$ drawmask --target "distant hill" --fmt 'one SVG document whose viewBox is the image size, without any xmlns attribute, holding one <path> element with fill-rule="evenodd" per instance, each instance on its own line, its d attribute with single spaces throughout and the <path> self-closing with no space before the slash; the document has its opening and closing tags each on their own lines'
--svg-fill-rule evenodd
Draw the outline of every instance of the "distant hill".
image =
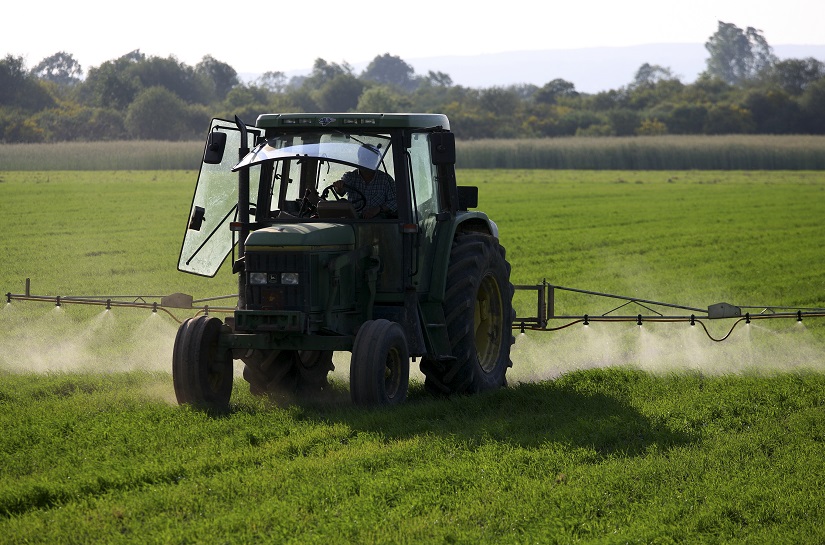
<svg viewBox="0 0 825 545">
<path fill-rule="evenodd" d="M 646 62 L 668 67 L 684 81 L 693 81 L 698 73 L 704 70 L 706 54 L 703 44 L 657 44 L 631 47 L 591 48 L 560 50 L 526 51 L 461 57 L 457 56 L 407 60 L 415 69 L 416 73 L 425 74 L 430 70 L 445 72 L 450 75 L 455 83 L 470 87 L 487 87 L 523 83 L 542 85 L 556 78 L 560 78 L 574 83 L 578 91 L 591 93 L 621 87 L 630 83 L 639 67 Z"/>
<path fill-rule="evenodd" d="M 409 59 L 403 59 L 415 69 L 416 74 L 422 75 L 431 70 L 449 74 L 455 84 L 470 87 L 483 88 L 523 83 L 542 85 L 556 78 L 561 78 L 574 83 L 578 91 L 590 93 L 619 88 L 629 84 L 640 66 L 645 63 L 656 64 L 669 68 L 685 83 L 691 83 L 706 67 L 707 52 L 702 44 L 675 44 L 671 43 L 621 47 L 606 47 L 559 50 L 526 51 L 466 56 L 451 56 Z M 780 59 L 813 57 L 825 62 L 825 45 L 777 45 L 773 50 Z M 356 75 L 365 69 L 370 60 L 352 63 Z M 310 73 L 308 68 L 302 71 L 288 72 L 286 76 L 303 75 Z M 254 80 L 259 74 L 240 74 L 245 81 Z"/>
<path fill-rule="evenodd" d="M 454 83 L 470 87 L 481 87 L 502 86 L 519 83 L 529 83 L 541 85 L 558 77 L 573 82 L 578 91 L 590 93 L 619 88 L 630 83 L 639 67 L 646 62 L 670 68 L 684 83 L 693 82 L 699 74 L 705 70 L 708 54 L 703 44 L 649 44 L 638 46 L 514 52 L 461 57 L 455 56 L 405 60 L 414 67 L 417 74 L 426 74 L 429 70 L 445 72 L 450 75 Z M 774 52 L 780 59 L 813 57 L 825 62 L 825 45 L 774 45 Z"/>
</svg>

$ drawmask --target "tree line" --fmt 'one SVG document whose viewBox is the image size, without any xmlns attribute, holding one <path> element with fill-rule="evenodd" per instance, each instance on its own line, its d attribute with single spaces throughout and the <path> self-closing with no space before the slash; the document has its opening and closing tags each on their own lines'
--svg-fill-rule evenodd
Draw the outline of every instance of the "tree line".
<svg viewBox="0 0 825 545">
<path fill-rule="evenodd" d="M 667 67 L 645 62 L 626 86 L 593 94 L 576 91 L 575 84 L 558 77 L 541 86 L 529 84 L 472 88 L 454 84 L 448 73 L 430 71 L 420 76 L 405 60 L 387 53 L 375 57 L 359 75 L 347 62 L 340 64 L 317 58 L 309 75 L 289 78 L 282 72 L 268 71 L 252 82 L 242 82 L 233 67 L 208 55 L 193 67 L 172 57 L 147 56 L 137 50 L 84 71 L 71 54 L 60 51 L 28 69 L 22 57 L 9 55 L 0 61 L 0 142 L 41 142 L 140 139 L 175 140 L 200 139 L 210 117 L 238 117 L 252 123 L 258 114 L 272 112 L 368 112 L 429 111 L 447 114 L 459 139 L 577 136 L 615 136 L 681 134 L 825 134 L 825 63 L 814 58 L 779 60 L 760 31 L 720 21 L 716 32 L 706 41 L 706 70 L 692 83 L 684 83 Z"/>
</svg>

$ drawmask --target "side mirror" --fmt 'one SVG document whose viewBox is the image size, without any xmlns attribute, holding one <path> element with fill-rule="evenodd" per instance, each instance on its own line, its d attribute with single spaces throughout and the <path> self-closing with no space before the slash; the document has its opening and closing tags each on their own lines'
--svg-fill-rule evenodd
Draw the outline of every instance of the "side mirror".
<svg viewBox="0 0 825 545">
<path fill-rule="evenodd" d="M 454 133 L 448 132 L 438 132 L 430 134 L 430 151 L 433 164 L 438 165 L 448 165 L 455 164 L 456 159 L 455 146 L 455 137 Z"/>
<path fill-rule="evenodd" d="M 457 186 L 458 210 L 466 211 L 471 208 L 478 208 L 478 187 L 474 186 Z"/>
<path fill-rule="evenodd" d="M 227 134 L 223 132 L 213 131 L 209 133 L 206 146 L 204 153 L 203 162 L 207 164 L 220 164 L 222 160 L 227 140 Z"/>
<path fill-rule="evenodd" d="M 196 205 L 189 223 L 188 230 L 200 231 L 202 224 L 205 219 L 205 208 Z"/>
</svg>

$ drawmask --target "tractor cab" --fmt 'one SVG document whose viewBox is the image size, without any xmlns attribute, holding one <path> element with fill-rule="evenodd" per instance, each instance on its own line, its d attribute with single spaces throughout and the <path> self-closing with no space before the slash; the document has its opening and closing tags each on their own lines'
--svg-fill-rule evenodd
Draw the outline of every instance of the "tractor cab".
<svg viewBox="0 0 825 545">
<path fill-rule="evenodd" d="M 454 167 L 454 143 L 447 118 L 441 115 L 379 114 L 335 117 L 289 114 L 260 115 L 255 127 L 219 119 L 213 120 L 205 148 L 202 165 L 178 264 L 181 271 L 204 276 L 214 276 L 234 246 L 242 256 L 248 234 L 258 229 L 281 223 L 309 223 L 332 220 L 361 223 L 371 195 L 364 195 L 364 191 L 335 184 L 351 171 L 371 171 L 394 184 L 391 204 L 369 219 L 371 223 L 389 223 L 405 225 L 395 229 L 395 233 L 418 231 L 420 226 L 445 219 L 460 208 L 455 188 Z M 237 182 L 238 175 L 247 182 Z"/>
</svg>

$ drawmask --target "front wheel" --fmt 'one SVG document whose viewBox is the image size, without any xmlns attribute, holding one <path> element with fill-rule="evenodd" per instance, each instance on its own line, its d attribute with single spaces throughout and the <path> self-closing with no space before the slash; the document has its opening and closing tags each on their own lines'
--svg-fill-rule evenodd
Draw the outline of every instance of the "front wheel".
<svg viewBox="0 0 825 545">
<path fill-rule="evenodd" d="M 233 382 L 232 356 L 229 350 L 221 349 L 219 341 L 222 324 L 220 319 L 207 316 L 198 316 L 184 321 L 179 328 L 175 339 L 172 368 L 174 388 L 178 404 L 188 404 L 201 408 L 221 411 L 228 409 Z"/>
<path fill-rule="evenodd" d="M 409 351 L 404 332 L 400 324 L 383 319 L 366 321 L 359 329 L 353 345 L 350 369 L 350 387 L 352 400 L 356 405 L 367 406 L 398 405 L 406 399 L 409 382 Z"/>
</svg>

